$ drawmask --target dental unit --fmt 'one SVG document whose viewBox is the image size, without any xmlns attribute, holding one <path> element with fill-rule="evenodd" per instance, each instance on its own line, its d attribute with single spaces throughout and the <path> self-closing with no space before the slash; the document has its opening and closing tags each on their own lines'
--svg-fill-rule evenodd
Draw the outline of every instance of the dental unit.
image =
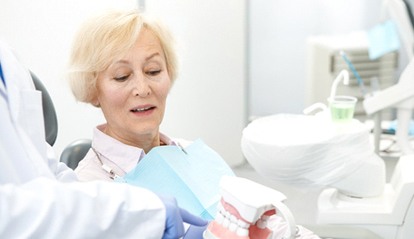
<svg viewBox="0 0 414 239">
<path fill-rule="evenodd" d="M 340 84 L 341 80 L 343 80 L 343 84 L 346 85 L 350 84 L 349 83 L 349 74 L 347 70 L 342 70 L 337 76 L 334 80 L 331 87 L 330 97 L 328 98 L 334 98 L 336 96 L 336 92 L 339 84 Z"/>
<path fill-rule="evenodd" d="M 356 79 L 361 91 L 362 95 L 365 95 L 366 93 L 366 91 L 365 86 L 361 77 L 353 64 L 350 60 L 347 55 L 344 51 L 340 51 L 340 54 L 344 61 L 345 61 L 349 68 L 353 73 Z M 349 84 L 349 80 L 348 78 L 348 83 L 344 82 L 344 84 L 348 85 Z"/>
<path fill-rule="evenodd" d="M 379 135 L 381 131 L 380 127 L 381 121 L 381 111 L 388 108 L 397 108 L 397 119 L 396 140 L 403 154 L 410 154 L 414 153 L 414 149 L 410 144 L 408 135 L 410 120 L 412 116 L 412 110 L 414 106 L 414 54 L 413 50 L 414 44 L 414 30 L 404 1 L 400 0 L 384 0 L 382 10 L 388 12 L 391 19 L 395 21 L 403 47 L 402 51 L 406 54 L 409 62 L 400 77 L 398 83 L 381 91 L 375 92 L 364 100 L 363 105 L 367 114 L 372 116 L 375 120 L 375 126 L 374 130 L 375 138 L 375 145 L 378 149 L 379 141 Z"/>
<path fill-rule="evenodd" d="M 365 99 L 363 103 L 364 108 L 368 115 L 380 114 L 382 110 L 392 107 L 397 108 L 397 121 L 396 138 L 401 150 L 405 154 L 410 154 L 414 153 L 414 150 L 409 141 L 409 125 L 412 114 L 412 110 L 414 107 L 414 60 L 412 60 L 403 72 L 398 83 L 381 91 L 375 93 L 371 96 Z M 376 133 L 380 133 L 377 130 Z"/>
<path fill-rule="evenodd" d="M 272 216 L 278 215 L 283 217 L 286 223 L 285 239 L 295 238 L 296 232 L 296 225 L 293 217 L 290 211 L 283 203 L 286 198 L 283 194 L 275 190 L 249 180 L 244 178 L 228 176 L 224 176 L 220 182 L 220 188 L 221 200 L 217 207 L 218 211 L 214 221 L 211 222 L 204 234 L 204 239 L 265 239 L 272 238 L 272 230 L 268 226 Z"/>
<path fill-rule="evenodd" d="M 414 167 L 414 156 L 408 144 L 408 127 L 406 123 L 410 119 L 414 105 L 414 59 L 406 68 L 397 84 L 365 98 L 363 104 L 367 114 L 377 113 L 388 107 L 397 107 L 400 134 L 396 133 L 404 154 L 398 160 L 389 182 L 385 181 L 385 161 L 375 153 L 370 137 L 370 127 L 355 119 L 343 124 L 336 123 L 326 114 L 329 110 L 322 102 L 304 110 L 305 115 L 280 114 L 254 119 L 243 131 L 241 146 L 244 155 L 249 163 L 260 175 L 272 180 L 301 187 L 319 187 L 315 217 L 312 225 L 306 224 L 321 236 L 347 238 L 370 238 L 409 239 L 414 238 L 414 175 L 412 171 Z M 340 83 L 339 76 L 334 81 L 331 96 L 335 94 L 334 88 Z M 318 108 L 322 109 L 320 113 L 313 115 L 306 115 Z M 347 73 L 339 73 L 346 79 Z M 401 139 L 405 140 L 403 145 Z"/>
</svg>

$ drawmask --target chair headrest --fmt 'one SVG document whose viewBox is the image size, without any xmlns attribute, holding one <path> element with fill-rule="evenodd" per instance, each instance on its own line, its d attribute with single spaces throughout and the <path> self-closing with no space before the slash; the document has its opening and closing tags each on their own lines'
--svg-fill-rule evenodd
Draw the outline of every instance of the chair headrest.
<svg viewBox="0 0 414 239">
<path fill-rule="evenodd" d="M 45 87 L 35 74 L 32 72 L 30 72 L 32 78 L 36 89 L 42 92 L 42 101 L 45 130 L 46 140 L 52 147 L 55 142 L 57 137 L 58 129 L 58 123 L 55 108 L 53 104 L 52 100 L 48 92 Z"/>
</svg>

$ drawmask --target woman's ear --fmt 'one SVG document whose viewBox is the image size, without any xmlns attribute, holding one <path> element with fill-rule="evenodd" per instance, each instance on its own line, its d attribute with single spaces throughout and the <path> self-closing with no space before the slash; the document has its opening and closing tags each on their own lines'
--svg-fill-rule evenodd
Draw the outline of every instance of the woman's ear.
<svg viewBox="0 0 414 239">
<path fill-rule="evenodd" d="M 100 107 L 100 103 L 98 98 L 96 95 L 92 97 L 90 101 L 91 104 L 96 107 Z"/>
<path fill-rule="evenodd" d="M 100 105 L 99 101 L 93 101 L 92 105 L 99 108 L 100 106 Z"/>
</svg>

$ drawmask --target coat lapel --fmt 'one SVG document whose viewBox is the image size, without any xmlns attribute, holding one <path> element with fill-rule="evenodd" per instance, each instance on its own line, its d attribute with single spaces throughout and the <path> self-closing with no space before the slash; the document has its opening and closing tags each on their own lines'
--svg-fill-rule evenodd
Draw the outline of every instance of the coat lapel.
<svg viewBox="0 0 414 239">
<path fill-rule="evenodd" d="M 41 92 L 35 90 L 34 84 L 28 70 L 24 68 L 7 46 L 4 46 L 0 41 L 0 59 L 2 63 L 3 72 L 6 86 L 0 89 L 1 94 L 5 97 L 9 108 L 10 117 L 16 131 L 19 136 L 20 142 L 15 143 L 21 143 L 28 158 L 36 169 L 34 175 L 50 175 L 50 172 L 46 166 L 45 161 L 47 157 L 47 145 L 45 139 L 45 135 L 42 104 L 41 97 Z"/>
</svg>

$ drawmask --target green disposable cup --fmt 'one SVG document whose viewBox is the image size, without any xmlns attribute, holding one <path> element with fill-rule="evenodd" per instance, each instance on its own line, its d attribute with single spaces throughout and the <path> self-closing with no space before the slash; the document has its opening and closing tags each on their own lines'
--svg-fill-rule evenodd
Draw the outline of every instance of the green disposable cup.
<svg viewBox="0 0 414 239">
<path fill-rule="evenodd" d="M 355 107 L 357 101 L 357 97 L 348 96 L 344 96 L 338 95 L 340 96 L 336 96 L 328 98 L 329 107 L 331 115 L 333 122 L 344 123 L 349 122 L 353 119 L 354 115 Z"/>
</svg>

